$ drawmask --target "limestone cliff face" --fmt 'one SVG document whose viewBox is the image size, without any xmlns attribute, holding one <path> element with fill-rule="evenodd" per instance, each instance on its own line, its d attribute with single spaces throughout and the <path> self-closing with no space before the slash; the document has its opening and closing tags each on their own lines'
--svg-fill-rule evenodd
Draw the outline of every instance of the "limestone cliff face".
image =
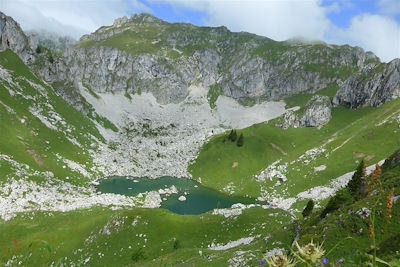
<svg viewBox="0 0 400 267">
<path fill-rule="evenodd" d="M 266 100 L 274 100 L 304 92 L 316 92 L 333 84 L 341 85 L 349 76 L 363 68 L 379 63 L 379 59 L 370 53 L 366 53 L 361 49 L 348 46 L 332 46 L 324 44 L 309 44 L 289 42 L 276 42 L 267 38 L 245 33 L 232 33 L 224 27 L 214 28 L 201 28 L 185 24 L 170 24 L 148 15 L 138 15 L 131 18 L 118 18 L 112 26 L 101 28 L 91 35 L 84 36 L 76 47 L 65 51 L 63 57 L 56 63 L 37 70 L 48 82 L 65 81 L 75 84 L 80 83 L 90 86 L 95 92 L 127 92 L 131 93 L 152 92 L 160 103 L 180 102 L 187 96 L 189 86 L 196 83 L 207 87 L 217 83 L 222 89 L 224 94 L 239 100 Z M 135 47 L 136 42 L 140 47 Z"/>
<path fill-rule="evenodd" d="M 65 81 L 71 82 L 74 84 L 81 83 L 97 92 L 126 92 L 130 93 L 151 92 L 160 103 L 175 103 L 183 101 L 188 93 L 188 87 L 192 84 L 200 83 L 206 86 L 216 83 L 217 77 L 217 65 L 220 59 L 219 55 L 212 51 L 207 51 L 196 52 L 190 57 L 185 57 L 176 61 L 149 54 L 133 57 L 125 52 L 112 48 L 100 47 L 96 48 L 82 49 L 76 48 L 65 51 L 63 58 L 59 60 L 53 65 L 38 70 L 41 76 L 50 82 Z"/>
<path fill-rule="evenodd" d="M 228 73 L 222 76 L 222 81 L 223 87 L 228 95 L 237 98 L 241 98 L 248 97 L 253 98 L 262 97 L 273 100 L 278 100 L 282 98 L 300 93 L 308 92 L 313 93 L 325 88 L 331 84 L 341 85 L 347 78 L 354 71 L 365 66 L 368 58 L 372 55 L 364 53 L 361 49 L 345 47 L 337 48 L 332 48 L 328 46 L 315 47 L 311 46 L 304 46 L 294 47 L 290 46 L 287 51 L 283 52 L 277 61 L 272 61 L 267 58 L 257 57 L 254 58 L 251 54 L 244 52 L 240 59 L 236 62 L 228 69 Z"/>
<path fill-rule="evenodd" d="M 216 50 L 211 49 L 196 51 L 191 55 L 173 59 L 159 55 L 143 54 L 135 57 L 117 48 L 102 47 L 75 48 L 65 51 L 62 60 L 53 65 L 38 70 L 42 77 L 51 82 L 63 80 L 75 83 L 79 81 L 90 86 L 96 92 L 126 92 L 134 93 L 145 92 L 152 92 L 160 103 L 181 102 L 187 95 L 189 86 L 193 84 L 201 84 L 206 87 L 213 84 L 219 84 L 222 88 L 225 95 L 238 99 L 263 99 L 278 100 L 282 98 L 304 92 L 316 92 L 332 84 L 341 85 L 350 73 L 364 66 L 370 56 L 357 49 L 350 49 L 346 50 L 336 58 L 336 62 L 320 62 L 321 59 L 311 59 L 315 52 L 310 48 L 292 52 L 283 53 L 282 57 L 279 62 L 273 62 L 260 57 L 254 57 L 247 51 L 237 54 L 234 59 L 230 58 L 231 62 Z M 335 69 L 349 71 L 343 76 L 335 76 Z M 327 73 L 321 73 L 317 67 L 321 65 L 322 71 L 325 67 Z M 329 53 L 335 53 L 335 49 L 326 48 Z M 329 67 L 323 66 L 330 63 Z"/>
<path fill-rule="evenodd" d="M 396 59 L 386 64 L 379 64 L 371 69 L 364 69 L 358 74 L 351 77 L 346 81 L 338 92 L 334 99 L 334 104 L 339 105 L 344 105 L 353 108 L 357 108 L 363 106 L 371 106 L 375 107 L 392 100 L 400 97 L 400 59 Z"/>
<path fill-rule="evenodd" d="M 181 102 L 188 94 L 188 88 L 193 84 L 207 87 L 216 84 L 221 88 L 224 95 L 243 101 L 274 100 L 305 92 L 314 93 L 329 86 L 336 85 L 341 88 L 334 100 L 334 104 L 344 104 L 355 108 L 365 104 L 376 106 L 399 96 L 399 59 L 387 64 L 382 64 L 376 56 L 357 47 L 328 45 L 323 43 L 308 44 L 293 41 L 277 42 L 267 38 L 247 33 L 234 33 L 223 27 L 197 27 L 187 24 L 171 24 L 145 14 L 117 19 L 113 25 L 101 28 L 92 34 L 84 36 L 76 46 L 58 52 L 47 50 L 39 55 L 35 53 L 38 42 L 37 38 L 27 37 L 14 20 L 0 13 L 0 49 L 12 49 L 40 76 L 48 82 L 71 85 L 76 88 L 82 84 L 95 92 L 127 92 L 132 94 L 144 92 L 151 92 L 161 104 Z M 73 99 L 68 99 L 68 94 L 62 94 L 71 104 Z"/>
<path fill-rule="evenodd" d="M 31 42 L 29 38 L 25 34 L 20 27 L 18 23 L 14 21 L 11 17 L 5 15 L 4 13 L 0 12 L 0 51 L 3 51 L 7 49 L 10 49 L 20 56 L 21 59 L 26 63 L 30 63 L 34 61 L 35 57 L 33 51 L 33 47 L 35 44 Z"/>
</svg>

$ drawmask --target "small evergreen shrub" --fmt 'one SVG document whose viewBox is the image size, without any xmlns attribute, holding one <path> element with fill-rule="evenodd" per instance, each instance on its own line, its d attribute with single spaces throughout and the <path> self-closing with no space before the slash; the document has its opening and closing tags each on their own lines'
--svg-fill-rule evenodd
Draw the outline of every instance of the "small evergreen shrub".
<svg viewBox="0 0 400 267">
<path fill-rule="evenodd" d="M 313 200 L 311 199 L 310 199 L 307 204 L 306 206 L 302 212 L 303 217 L 306 217 L 310 215 L 313 209 L 315 204 Z"/>
<path fill-rule="evenodd" d="M 143 248 L 138 248 L 140 249 L 135 250 L 132 255 L 131 257 L 132 261 L 136 262 L 141 260 L 145 260 L 146 258 L 142 249 Z"/>
<path fill-rule="evenodd" d="M 348 204 L 353 202 L 353 198 L 348 188 L 345 188 L 337 192 L 337 194 L 330 199 L 327 204 L 323 211 L 321 212 L 320 217 L 322 218 L 326 217 L 327 214 L 335 211 Z"/>
<path fill-rule="evenodd" d="M 173 249 L 176 250 L 180 248 L 181 246 L 179 240 L 175 239 L 173 245 Z"/>
<path fill-rule="evenodd" d="M 233 128 L 228 136 L 228 138 L 231 142 L 235 142 L 237 139 L 237 134 L 236 130 L 233 130 Z"/>
<path fill-rule="evenodd" d="M 38 54 L 42 53 L 42 48 L 39 44 L 36 49 L 36 53 Z"/>
<path fill-rule="evenodd" d="M 236 143 L 237 146 L 239 147 L 243 146 L 244 142 L 243 134 L 241 133 Z"/>
<path fill-rule="evenodd" d="M 361 160 L 356 170 L 348 184 L 347 187 L 351 193 L 354 197 L 358 198 L 360 194 L 363 181 L 366 175 L 366 168 L 364 160 Z"/>
</svg>

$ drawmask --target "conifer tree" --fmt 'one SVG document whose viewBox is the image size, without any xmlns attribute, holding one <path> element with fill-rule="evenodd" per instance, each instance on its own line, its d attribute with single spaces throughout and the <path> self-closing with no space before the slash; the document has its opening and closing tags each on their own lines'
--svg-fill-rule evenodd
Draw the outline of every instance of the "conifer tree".
<svg viewBox="0 0 400 267">
<path fill-rule="evenodd" d="M 230 139 L 233 143 L 234 142 L 237 140 L 237 134 L 236 130 L 233 130 L 232 135 Z"/>
<path fill-rule="evenodd" d="M 42 53 L 42 48 L 39 44 L 36 49 L 36 53 L 38 53 L 38 54 Z"/>
<path fill-rule="evenodd" d="M 358 196 L 360 192 L 363 181 L 366 175 L 366 168 L 364 160 L 361 160 L 356 170 L 347 186 L 353 196 Z"/>
<path fill-rule="evenodd" d="M 330 199 L 329 200 L 327 204 L 323 210 L 320 215 L 321 218 L 325 218 L 326 215 L 339 209 L 342 207 L 350 204 L 353 203 L 353 197 L 349 189 L 347 188 L 343 188 L 343 189 L 337 192 L 335 196 L 334 196 Z"/>
<path fill-rule="evenodd" d="M 54 63 L 54 59 L 52 54 L 50 52 L 49 57 L 49 61 L 52 65 Z"/>
<path fill-rule="evenodd" d="M 234 130 L 232 129 L 229 134 L 228 136 L 228 140 L 231 140 L 232 142 L 233 134 Z"/>
<path fill-rule="evenodd" d="M 314 207 L 314 201 L 311 199 L 310 199 L 307 204 L 303 211 L 302 212 L 303 217 L 306 217 L 310 215 Z"/>
<path fill-rule="evenodd" d="M 243 146 L 244 142 L 243 134 L 241 133 L 237 141 L 236 145 L 239 147 Z"/>
</svg>

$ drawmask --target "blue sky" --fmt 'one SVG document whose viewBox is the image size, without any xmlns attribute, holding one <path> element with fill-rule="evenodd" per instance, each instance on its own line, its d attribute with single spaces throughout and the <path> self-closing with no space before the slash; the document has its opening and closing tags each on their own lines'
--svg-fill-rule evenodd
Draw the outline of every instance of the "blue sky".
<svg viewBox="0 0 400 267">
<path fill-rule="evenodd" d="M 340 10 L 329 12 L 327 16 L 331 21 L 332 23 L 341 28 L 345 28 L 349 26 L 353 17 L 368 13 L 369 14 L 378 14 L 382 13 L 379 0 L 355 0 L 349 1 L 323 0 L 320 5 L 328 7 L 334 5 L 339 5 Z M 144 0 L 140 1 L 152 9 L 152 14 L 169 22 L 187 22 L 199 26 L 207 26 L 205 23 L 207 16 L 206 12 L 194 11 L 184 7 L 175 5 L 171 2 L 153 1 L 148 1 Z M 400 13 L 392 17 L 398 22 L 400 22 Z"/>
<path fill-rule="evenodd" d="M 151 1 L 140 1 L 151 8 L 151 13 L 156 16 L 166 21 L 173 23 L 177 22 L 181 22 L 190 23 L 199 26 L 206 26 L 205 21 L 207 16 L 205 13 L 174 5 L 170 3 L 157 2 Z"/>
<path fill-rule="evenodd" d="M 348 3 L 342 4 L 343 8 L 337 12 L 331 12 L 328 16 L 334 24 L 340 27 L 344 28 L 349 26 L 353 17 L 358 16 L 364 14 L 385 14 L 384 10 L 382 10 L 382 3 L 385 1 L 371 0 L 355 0 L 351 1 L 345 1 Z M 341 1 L 328 0 L 322 1 L 323 5 L 328 6 L 339 2 Z M 397 12 L 393 9 L 394 14 L 393 18 L 398 22 L 400 22 L 400 15 L 398 11 Z M 392 1 L 393 5 L 395 5 L 397 1 Z M 399 5 L 400 1 L 398 1 L 397 6 Z"/>
<path fill-rule="evenodd" d="M 0 10 L 13 17 L 20 23 L 24 30 L 43 29 L 65 35 L 70 35 L 78 39 L 82 34 L 89 33 L 104 25 L 111 25 L 115 18 L 142 12 L 150 13 L 169 22 L 186 22 L 201 26 L 226 26 L 233 31 L 246 31 L 266 36 L 279 41 L 291 38 L 302 38 L 306 40 L 320 40 L 335 44 L 348 44 L 361 47 L 365 50 L 372 51 L 386 62 L 400 57 L 400 0 L 93 0 L 92 0 L 0 0 Z"/>
</svg>

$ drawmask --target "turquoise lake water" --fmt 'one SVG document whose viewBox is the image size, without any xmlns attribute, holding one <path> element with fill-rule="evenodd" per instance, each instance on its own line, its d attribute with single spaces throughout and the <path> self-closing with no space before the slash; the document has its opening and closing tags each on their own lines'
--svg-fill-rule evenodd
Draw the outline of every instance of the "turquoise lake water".
<svg viewBox="0 0 400 267">
<path fill-rule="evenodd" d="M 203 186 L 197 182 L 189 179 L 180 179 L 172 177 L 163 177 L 156 179 L 137 178 L 112 176 L 101 181 L 97 188 L 98 191 L 104 193 L 112 193 L 130 196 L 134 196 L 147 191 L 157 191 L 160 189 L 170 188 L 173 184 L 178 189 L 179 193 L 167 197 L 167 200 L 163 201 L 161 207 L 175 213 L 183 215 L 195 215 L 204 213 L 212 210 L 216 208 L 227 208 L 236 203 L 251 204 L 255 203 L 254 199 L 230 196 Z M 186 201 L 179 201 L 178 197 L 184 195 L 186 191 Z"/>
</svg>

